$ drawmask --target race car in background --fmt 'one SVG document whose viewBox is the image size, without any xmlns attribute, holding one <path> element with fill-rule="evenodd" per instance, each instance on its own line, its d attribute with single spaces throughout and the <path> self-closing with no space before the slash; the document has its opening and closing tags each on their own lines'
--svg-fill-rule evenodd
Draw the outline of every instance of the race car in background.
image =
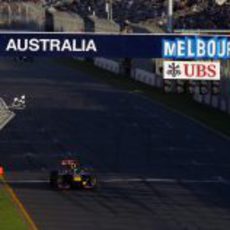
<svg viewBox="0 0 230 230">
<path fill-rule="evenodd" d="M 92 189 L 96 188 L 97 182 L 96 176 L 93 168 L 81 166 L 79 160 L 73 159 L 63 159 L 60 164 L 59 169 L 51 171 L 50 174 L 49 183 L 50 181 L 50 186 L 55 189 L 71 189 L 75 188 Z"/>
<path fill-rule="evenodd" d="M 15 62 L 19 62 L 32 63 L 34 62 L 34 58 L 31 56 L 15 56 L 14 59 Z"/>
</svg>

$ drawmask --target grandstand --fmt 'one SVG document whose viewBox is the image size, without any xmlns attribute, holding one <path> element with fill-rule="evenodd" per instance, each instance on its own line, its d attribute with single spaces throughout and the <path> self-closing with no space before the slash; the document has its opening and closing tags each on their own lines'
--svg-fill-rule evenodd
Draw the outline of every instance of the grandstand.
<svg viewBox="0 0 230 230">
<path fill-rule="evenodd" d="M 106 4 L 112 4 L 112 17 L 113 21 L 122 26 L 126 20 L 136 24 L 151 21 L 159 25 L 161 29 L 166 30 L 167 24 L 167 12 L 168 0 L 44 0 L 42 1 L 22 1 L 25 2 L 33 2 L 34 4 L 43 5 L 43 7 L 54 7 L 56 10 L 75 13 L 82 17 L 95 16 L 99 18 L 106 19 L 108 18 L 108 14 Z M 215 2 L 218 0 L 174 0 L 174 29 L 230 29 L 230 4 L 224 3 L 219 5 Z"/>
<path fill-rule="evenodd" d="M 230 29 L 230 4 L 225 4 L 219 5 L 213 0 L 174 0 L 174 27 L 177 29 Z M 167 20 L 166 20 L 168 0 L 112 0 L 113 20 L 119 24 L 121 24 L 128 20 L 132 23 L 137 23 L 152 20 L 157 21 L 160 26 L 165 29 L 166 27 Z M 100 18 L 107 18 L 106 5 L 107 0 L 74 0 L 67 3 L 65 2 L 61 3 L 56 1 L 53 4 L 60 10 L 71 11 L 75 12 L 85 17 L 93 14 Z"/>
</svg>

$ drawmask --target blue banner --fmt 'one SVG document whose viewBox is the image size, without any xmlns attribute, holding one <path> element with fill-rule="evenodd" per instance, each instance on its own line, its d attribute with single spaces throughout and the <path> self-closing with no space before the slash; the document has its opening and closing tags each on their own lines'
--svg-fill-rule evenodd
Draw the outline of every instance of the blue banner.
<svg viewBox="0 0 230 230">
<path fill-rule="evenodd" d="M 90 57 L 102 57 L 153 58 L 182 59 L 230 59 L 230 40 L 228 36 L 221 35 L 215 36 L 210 36 L 163 34 L 127 34 L 125 35 L 85 33 L 48 33 L 44 32 L 40 33 L 26 32 L 16 32 L 14 33 L 4 33 L 0 34 L 0 55 L 3 56 L 28 55 L 35 56 L 67 56 Z"/>
</svg>

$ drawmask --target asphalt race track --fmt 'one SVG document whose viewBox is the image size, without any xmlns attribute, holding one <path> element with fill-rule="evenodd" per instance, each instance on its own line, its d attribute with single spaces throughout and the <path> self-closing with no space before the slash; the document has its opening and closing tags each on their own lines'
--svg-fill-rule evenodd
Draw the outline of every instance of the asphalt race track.
<svg viewBox="0 0 230 230">
<path fill-rule="evenodd" d="M 230 159 L 229 155 L 230 141 L 186 118 L 176 113 L 172 112 L 134 92 L 123 91 L 94 80 L 93 77 L 61 64 L 55 60 L 43 59 L 36 59 L 34 63 L 16 63 L 10 58 L 0 58 L 0 96 L 9 104 L 15 96 L 25 94 L 27 98 L 27 106 L 26 110 L 13 111 L 17 114 L 12 121 L 0 132 L 0 161 L 5 167 L 7 171 L 7 179 L 31 215 L 39 229 L 44 230 L 74 229 L 81 230 L 162 230 L 187 230 L 200 229 L 215 230 L 230 229 Z M 99 185 L 97 191 L 52 191 L 47 184 L 48 173 L 64 156 L 79 156 L 82 162 L 93 165 L 97 170 L 99 178 Z"/>
</svg>

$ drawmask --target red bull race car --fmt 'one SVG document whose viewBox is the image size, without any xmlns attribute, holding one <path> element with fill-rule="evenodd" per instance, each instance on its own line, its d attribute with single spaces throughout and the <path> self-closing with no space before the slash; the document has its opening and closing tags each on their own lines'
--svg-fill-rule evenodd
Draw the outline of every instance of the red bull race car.
<svg viewBox="0 0 230 230">
<path fill-rule="evenodd" d="M 50 186 L 55 189 L 71 189 L 75 188 L 92 189 L 96 188 L 97 182 L 96 176 L 94 171 L 93 168 L 89 167 L 85 167 L 81 166 L 79 160 L 74 159 L 64 159 L 66 160 L 62 160 L 58 170 L 54 170 L 50 172 L 50 176 L 49 183 L 50 181 Z"/>
</svg>

